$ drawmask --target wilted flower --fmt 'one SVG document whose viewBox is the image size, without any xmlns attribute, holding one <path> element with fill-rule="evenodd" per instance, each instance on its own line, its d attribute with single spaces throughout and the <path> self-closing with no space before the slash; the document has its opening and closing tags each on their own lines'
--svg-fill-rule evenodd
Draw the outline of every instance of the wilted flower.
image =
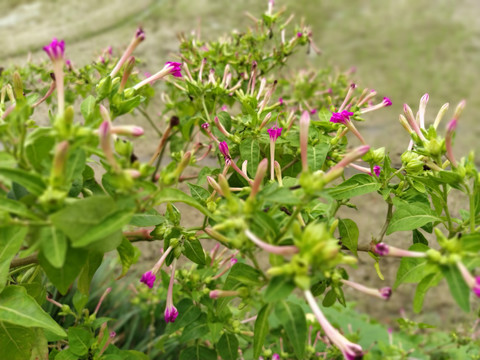
<svg viewBox="0 0 480 360">
<path fill-rule="evenodd" d="M 43 47 L 44 52 L 45 51 L 52 61 L 61 60 L 63 60 L 64 56 L 65 46 L 64 40 L 58 41 L 57 38 L 53 38 L 53 39 L 50 44 L 47 45 Z"/>
<path fill-rule="evenodd" d="M 377 165 L 376 164 L 373 168 L 374 173 L 378 178 L 380 175 L 381 171 L 381 167 Z"/>
<path fill-rule="evenodd" d="M 155 273 L 154 275 L 152 271 L 147 271 L 149 272 L 144 273 L 139 281 L 145 284 L 150 288 L 152 288 L 156 278 Z"/>
</svg>

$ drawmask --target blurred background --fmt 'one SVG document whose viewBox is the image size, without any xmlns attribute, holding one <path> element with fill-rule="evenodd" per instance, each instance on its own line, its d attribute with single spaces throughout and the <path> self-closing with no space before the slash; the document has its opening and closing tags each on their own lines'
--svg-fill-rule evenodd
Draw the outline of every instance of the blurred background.
<svg viewBox="0 0 480 360">
<path fill-rule="evenodd" d="M 475 0 L 399 0 L 393 1 L 369 0 L 276 0 L 275 8 L 287 6 L 287 11 L 295 13 L 294 23 L 303 19 L 312 27 L 314 40 L 324 54 L 299 54 L 292 63 L 306 63 L 316 67 L 333 66 L 343 70 L 354 69 L 353 78 L 361 88 L 367 87 L 376 89 L 380 96 L 389 96 L 394 106 L 371 114 L 359 128 L 372 146 L 387 146 L 393 158 L 404 150 L 408 143 L 408 137 L 398 122 L 398 115 L 402 110 L 403 103 L 409 103 L 415 112 L 420 98 L 426 91 L 431 95 L 427 111 L 427 121 L 433 121 L 440 106 L 450 101 L 450 116 L 460 99 L 467 99 L 467 107 L 460 121 L 456 141 L 455 152 L 459 158 L 471 149 L 480 150 L 480 123 L 476 114 L 480 106 L 480 83 L 477 78 L 480 61 L 480 2 Z M 82 0 L 1 0 L 0 5 L 0 66 L 25 63 L 30 55 L 33 62 L 47 59 L 41 48 L 55 36 L 66 41 L 66 57 L 79 67 L 96 59 L 106 47 L 111 46 L 117 57 L 129 42 L 137 26 L 141 25 L 146 33 L 146 41 L 140 45 L 134 55 L 143 60 L 139 68 L 152 73 L 157 72 L 178 48 L 176 35 L 181 32 L 188 33 L 200 27 L 202 39 L 214 39 L 235 29 L 244 29 L 253 23 L 243 13 L 247 11 L 258 16 L 266 10 L 267 0 L 228 1 L 224 0 Z M 423 320 L 439 325 L 443 322 L 465 319 L 451 299 L 447 288 L 444 283 L 439 289 L 427 295 L 423 314 L 412 316 L 417 320 Z M 363 212 L 350 211 L 344 215 L 359 222 L 361 241 L 366 243 L 382 224 L 385 208 L 378 196 L 364 196 L 359 206 Z M 400 308 L 404 306 L 410 317 L 414 286 L 402 285 L 390 303 L 367 302 L 358 297 L 360 308 L 377 318 L 398 318 Z M 370 265 L 365 272 L 354 280 L 373 285 L 377 276 Z M 389 268 L 388 263 L 382 268 L 389 284 L 393 284 L 397 264 Z M 395 235 L 407 243 L 412 240 L 409 233 Z M 367 257 L 360 260 L 372 264 Z"/>
</svg>

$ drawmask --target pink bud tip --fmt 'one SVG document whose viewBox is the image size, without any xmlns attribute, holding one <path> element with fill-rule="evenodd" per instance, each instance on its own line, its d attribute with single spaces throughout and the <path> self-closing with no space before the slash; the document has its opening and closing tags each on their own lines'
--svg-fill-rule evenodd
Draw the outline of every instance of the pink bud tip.
<svg viewBox="0 0 480 360">
<path fill-rule="evenodd" d="M 226 112 L 228 109 L 229 108 L 225 105 L 224 104 L 221 108 L 221 110 Z"/>
<path fill-rule="evenodd" d="M 375 251 L 378 255 L 383 256 L 387 255 L 389 252 L 389 248 L 387 244 L 383 243 L 377 243 L 375 247 Z"/>
<path fill-rule="evenodd" d="M 385 106 L 387 107 L 392 105 L 392 104 L 391 100 L 387 97 L 384 97 L 383 100 L 384 107 Z"/>
<path fill-rule="evenodd" d="M 451 133 L 451 132 L 455 131 L 458 123 L 458 120 L 455 118 L 453 119 L 448 123 L 447 128 L 447 132 Z"/>
<path fill-rule="evenodd" d="M 209 128 L 209 124 L 208 123 L 204 123 L 201 125 L 202 129 L 206 129 L 205 130 Z"/>
<path fill-rule="evenodd" d="M 224 157 L 229 157 L 229 149 L 227 143 L 224 141 L 223 141 L 219 143 L 219 149 L 221 153 L 222 153 Z"/>
<path fill-rule="evenodd" d="M 280 360 L 280 355 L 276 353 L 275 352 L 272 356 L 272 360 Z"/>
<path fill-rule="evenodd" d="M 212 290 L 214 291 L 210 291 L 209 296 L 209 297 L 213 299 L 217 299 L 219 296 L 219 291 L 217 290 Z"/>
<path fill-rule="evenodd" d="M 317 108 L 316 110 L 315 108 L 311 110 L 310 113 L 312 115 L 316 114 L 317 112 Z"/>
<path fill-rule="evenodd" d="M 165 311 L 164 316 L 165 322 L 170 323 L 168 322 L 174 323 L 178 315 L 178 310 L 173 305 L 171 306 L 166 308 Z"/>
<path fill-rule="evenodd" d="M 140 27 L 139 27 L 136 32 L 135 35 L 136 39 L 140 39 L 138 40 L 143 41 L 145 38 L 145 34 L 144 30 Z"/>
<path fill-rule="evenodd" d="M 58 42 L 57 38 L 53 38 L 52 42 L 49 44 L 43 47 L 44 52 L 45 51 L 52 61 L 55 60 L 62 59 L 64 56 L 65 44 L 63 40 L 59 41 Z"/>
<path fill-rule="evenodd" d="M 231 266 L 235 265 L 238 261 L 238 259 L 236 258 L 232 258 L 230 261 Z"/>
<path fill-rule="evenodd" d="M 373 168 L 374 173 L 378 178 L 380 175 L 381 171 L 381 167 L 377 165 L 376 164 Z"/>
<path fill-rule="evenodd" d="M 110 335 L 111 338 L 114 338 L 116 336 L 116 332 L 115 331 L 111 331 L 109 335 Z"/>
<path fill-rule="evenodd" d="M 472 289 L 475 295 L 480 298 L 480 276 L 476 276 L 478 277 L 475 277 L 475 283 L 476 283 L 473 289 Z"/>
<path fill-rule="evenodd" d="M 389 287 L 386 287 L 379 289 L 380 294 L 384 300 L 389 300 L 392 294 L 392 289 Z"/>
<path fill-rule="evenodd" d="M 303 34 L 302 32 L 297 32 L 297 37 L 300 38 L 304 35 Z"/>
<path fill-rule="evenodd" d="M 283 105 L 284 103 L 284 101 L 282 97 L 280 97 L 278 101 L 279 101 L 280 105 Z"/>
<path fill-rule="evenodd" d="M 147 271 L 149 272 L 144 273 L 139 281 L 145 284 L 150 288 L 152 288 L 154 283 L 156 279 L 156 277 L 151 271 Z"/>
</svg>

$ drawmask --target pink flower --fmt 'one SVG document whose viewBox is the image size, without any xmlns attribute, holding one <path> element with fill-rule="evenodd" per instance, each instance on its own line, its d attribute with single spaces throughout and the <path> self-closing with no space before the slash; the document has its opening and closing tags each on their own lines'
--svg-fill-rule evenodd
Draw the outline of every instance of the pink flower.
<svg viewBox="0 0 480 360">
<path fill-rule="evenodd" d="M 375 247 L 375 252 L 376 254 L 381 256 L 400 257 L 407 257 L 422 258 L 427 256 L 426 252 L 421 252 L 406 250 L 387 245 L 388 244 L 382 243 L 378 243 Z"/>
<path fill-rule="evenodd" d="M 391 295 L 392 295 L 392 291 L 391 287 L 386 287 L 379 289 L 380 294 L 382 298 L 386 300 L 390 299 Z"/>
<path fill-rule="evenodd" d="M 175 322 L 176 319 L 178 315 L 178 311 L 174 305 L 173 304 L 173 286 L 175 274 L 176 260 L 177 259 L 175 259 L 172 264 L 172 270 L 168 289 L 166 301 L 166 308 L 164 314 L 165 323 L 166 322 Z"/>
<path fill-rule="evenodd" d="M 276 353 L 275 352 L 272 356 L 272 360 L 280 360 L 280 355 Z"/>
<path fill-rule="evenodd" d="M 224 141 L 223 141 L 219 143 L 219 149 L 221 153 L 222 153 L 225 158 L 230 158 L 229 149 L 227 143 Z"/>
<path fill-rule="evenodd" d="M 284 103 L 284 101 L 282 97 L 280 97 L 279 100 L 278 99 L 280 105 L 283 105 Z"/>
<path fill-rule="evenodd" d="M 310 114 L 313 115 L 317 113 L 317 109 L 315 108 L 310 110 Z"/>
<path fill-rule="evenodd" d="M 383 106 L 386 107 L 387 107 L 392 105 L 392 101 L 387 97 L 384 97 L 383 100 Z"/>
<path fill-rule="evenodd" d="M 333 112 L 331 118 L 330 117 L 330 122 L 337 123 L 341 123 L 345 125 L 346 123 L 350 121 L 350 116 L 352 116 L 355 114 L 346 110 L 345 110 L 342 111 L 337 113 L 335 112 Z"/>
<path fill-rule="evenodd" d="M 151 271 L 147 271 L 149 272 L 144 273 L 139 281 L 145 284 L 150 288 L 152 288 L 154 283 L 156 279 L 156 277 Z"/>
<path fill-rule="evenodd" d="M 177 62 L 167 62 L 164 64 L 170 68 L 170 74 L 171 74 L 176 77 L 182 77 L 181 70 L 181 68 L 182 64 Z"/>
<path fill-rule="evenodd" d="M 300 38 L 304 35 L 303 34 L 302 32 L 297 32 L 297 37 Z"/>
<path fill-rule="evenodd" d="M 381 167 L 377 165 L 376 164 L 373 168 L 373 171 L 376 176 L 379 177 L 381 172 Z"/>
<path fill-rule="evenodd" d="M 276 126 L 274 126 L 274 127 L 267 130 L 268 133 L 270 137 L 270 140 L 274 142 L 278 139 L 281 135 L 283 128 L 279 128 Z"/>
<path fill-rule="evenodd" d="M 45 51 L 52 61 L 58 60 L 64 58 L 64 54 L 65 46 L 64 40 L 58 41 L 57 38 L 53 38 L 52 42 L 49 44 L 43 47 L 44 52 Z"/>
<path fill-rule="evenodd" d="M 202 129 L 206 129 L 205 130 L 209 128 L 209 124 L 208 123 L 204 123 L 201 125 Z"/>
</svg>

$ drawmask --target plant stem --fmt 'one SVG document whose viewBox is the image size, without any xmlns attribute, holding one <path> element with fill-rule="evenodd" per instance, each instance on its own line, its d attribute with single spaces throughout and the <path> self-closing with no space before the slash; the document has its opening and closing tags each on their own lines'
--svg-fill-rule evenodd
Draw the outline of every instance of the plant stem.
<svg viewBox="0 0 480 360">
<path fill-rule="evenodd" d="M 151 118 L 146 111 L 145 111 L 139 107 L 138 109 L 141 114 L 145 117 L 150 124 L 154 130 L 158 135 L 160 137 L 162 136 L 162 132 L 159 129 L 155 124 Z"/>
<path fill-rule="evenodd" d="M 14 268 L 31 264 L 38 264 L 38 258 L 37 254 L 32 254 L 32 255 L 22 258 L 13 259 L 10 264 L 10 268 Z"/>
<path fill-rule="evenodd" d="M 448 226 L 447 230 L 448 230 L 450 234 L 449 237 L 453 232 L 453 227 L 450 212 L 449 212 L 447 196 L 448 196 L 447 187 L 446 185 L 443 185 L 443 192 L 444 204 L 445 202 L 444 208 L 445 214 L 447 218 Z"/>
<path fill-rule="evenodd" d="M 388 208 L 386 217 L 385 222 L 376 240 L 379 242 L 382 242 L 388 227 L 392 217 L 393 202 L 392 204 L 391 199 L 389 199 L 388 204 Z"/>
</svg>

